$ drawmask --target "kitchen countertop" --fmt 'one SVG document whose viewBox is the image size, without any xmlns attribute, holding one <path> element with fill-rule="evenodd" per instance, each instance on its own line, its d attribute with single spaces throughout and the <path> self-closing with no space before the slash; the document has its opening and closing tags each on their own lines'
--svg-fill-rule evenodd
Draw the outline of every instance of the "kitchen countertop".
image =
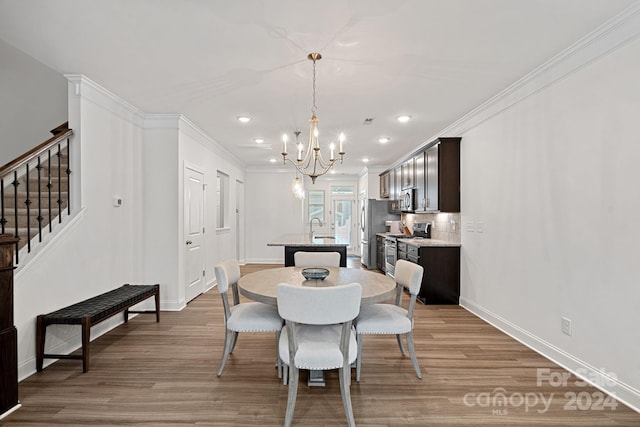
<svg viewBox="0 0 640 427">
<path fill-rule="evenodd" d="M 434 239 L 418 238 L 406 237 L 408 238 L 397 237 L 397 241 L 401 241 L 413 246 L 422 247 L 461 247 L 461 244 L 456 242 L 451 242 L 443 240 Z M 377 233 L 377 235 L 384 237 L 390 235 L 398 236 L 397 234 L 385 232 Z"/>
<path fill-rule="evenodd" d="M 319 246 L 317 247 L 326 246 L 348 246 L 348 243 L 339 243 L 333 238 L 317 238 L 311 239 L 308 233 L 302 234 L 288 234 L 281 236 L 274 242 L 267 243 L 267 246 Z M 319 234 L 316 236 L 323 236 L 325 235 Z"/>
</svg>

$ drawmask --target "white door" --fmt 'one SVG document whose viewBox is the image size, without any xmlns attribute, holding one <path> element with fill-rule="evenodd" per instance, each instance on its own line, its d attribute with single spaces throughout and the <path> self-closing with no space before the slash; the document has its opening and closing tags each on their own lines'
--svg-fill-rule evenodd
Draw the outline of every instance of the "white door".
<svg viewBox="0 0 640 427">
<path fill-rule="evenodd" d="M 358 235 L 357 230 L 357 218 L 355 218 L 356 212 L 354 212 L 354 207 L 355 203 L 353 199 L 343 199 L 333 198 L 332 215 L 332 225 L 335 242 L 341 244 L 348 244 L 347 249 L 349 253 L 353 253 L 356 246 L 356 240 Z"/>
<path fill-rule="evenodd" d="M 185 294 L 186 302 L 188 302 L 197 296 L 203 293 L 205 284 L 204 269 L 204 250 L 203 245 L 204 241 L 203 237 L 204 231 L 204 177 L 202 173 L 185 166 L 184 175 L 184 221 L 186 280 L 185 279 L 186 287 Z"/>
</svg>

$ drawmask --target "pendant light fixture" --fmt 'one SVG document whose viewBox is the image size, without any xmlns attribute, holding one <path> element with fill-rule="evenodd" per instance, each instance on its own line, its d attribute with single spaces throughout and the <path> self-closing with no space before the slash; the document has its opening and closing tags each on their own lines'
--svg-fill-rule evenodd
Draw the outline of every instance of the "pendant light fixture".
<svg viewBox="0 0 640 427">
<path fill-rule="evenodd" d="M 295 161 L 288 158 L 287 147 L 288 137 L 285 133 L 282 138 L 283 142 L 283 163 L 289 162 L 294 165 L 297 171 L 303 175 L 309 176 L 314 184 L 317 177 L 326 174 L 333 166 L 337 158 L 334 156 L 336 147 L 333 142 L 329 145 L 330 153 L 330 157 L 328 161 L 324 160 L 320 149 L 319 140 L 319 135 L 316 100 L 316 62 L 322 58 L 321 53 L 311 53 L 306 57 L 313 62 L 313 84 L 311 117 L 309 121 L 310 124 L 309 141 L 305 152 L 303 144 L 298 141 L 299 131 L 295 131 L 296 139 L 296 148 L 297 156 Z M 339 149 L 338 154 L 340 162 L 342 164 L 344 153 L 343 145 L 345 138 L 342 132 L 339 138 Z"/>
</svg>

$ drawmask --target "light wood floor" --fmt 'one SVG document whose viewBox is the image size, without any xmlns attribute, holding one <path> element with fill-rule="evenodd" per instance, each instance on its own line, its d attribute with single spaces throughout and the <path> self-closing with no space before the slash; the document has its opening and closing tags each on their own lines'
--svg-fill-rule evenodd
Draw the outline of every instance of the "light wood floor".
<svg viewBox="0 0 640 427">
<path fill-rule="evenodd" d="M 83 375 L 80 361 L 61 360 L 20 383 L 20 397 L 23 407 L 0 422 L 1 426 L 282 426 L 286 407 L 287 389 L 278 379 L 274 364 L 275 340 L 271 334 L 241 334 L 235 352 L 230 357 L 221 378 L 216 377 L 223 341 L 223 315 L 220 297 L 215 289 L 198 297 L 182 312 L 163 312 L 158 325 L 152 316 L 139 316 L 92 342 L 90 371 Z M 610 426 L 640 426 L 640 415 L 621 404 L 614 409 L 597 410 L 598 392 L 595 388 L 576 386 L 576 377 L 570 377 L 565 386 L 536 385 L 537 368 L 561 374 L 563 370 L 461 308 L 454 306 L 426 306 L 417 304 L 415 318 L 416 349 L 424 380 L 417 379 L 409 359 L 401 356 L 393 336 L 365 337 L 361 383 L 353 381 L 351 389 L 355 419 L 359 426 Z M 328 372 L 328 387 L 308 387 L 302 376 L 294 418 L 294 426 L 338 426 L 346 424 L 340 397 L 337 372 Z M 571 410 L 571 394 L 588 393 L 591 410 Z M 508 400 L 504 406 L 492 405 L 490 400 L 502 393 Z M 541 401 L 533 405 L 540 395 L 551 402 L 547 411 Z M 243 266 L 243 274 L 267 266 Z M 532 405 L 527 409 L 522 402 L 526 397 Z M 581 404 L 589 403 L 583 394 Z"/>
</svg>

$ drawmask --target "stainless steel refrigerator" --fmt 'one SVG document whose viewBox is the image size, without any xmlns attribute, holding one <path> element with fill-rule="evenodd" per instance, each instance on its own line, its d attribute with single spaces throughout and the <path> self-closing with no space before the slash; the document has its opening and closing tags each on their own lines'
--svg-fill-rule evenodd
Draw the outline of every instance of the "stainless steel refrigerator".
<svg viewBox="0 0 640 427">
<path fill-rule="evenodd" d="M 360 232 L 361 254 L 361 263 L 369 269 L 377 269 L 377 263 L 376 233 L 389 231 L 384 221 L 395 221 L 400 220 L 400 215 L 395 213 L 391 213 L 391 201 L 386 200 L 366 199 L 360 200 Z"/>
</svg>

